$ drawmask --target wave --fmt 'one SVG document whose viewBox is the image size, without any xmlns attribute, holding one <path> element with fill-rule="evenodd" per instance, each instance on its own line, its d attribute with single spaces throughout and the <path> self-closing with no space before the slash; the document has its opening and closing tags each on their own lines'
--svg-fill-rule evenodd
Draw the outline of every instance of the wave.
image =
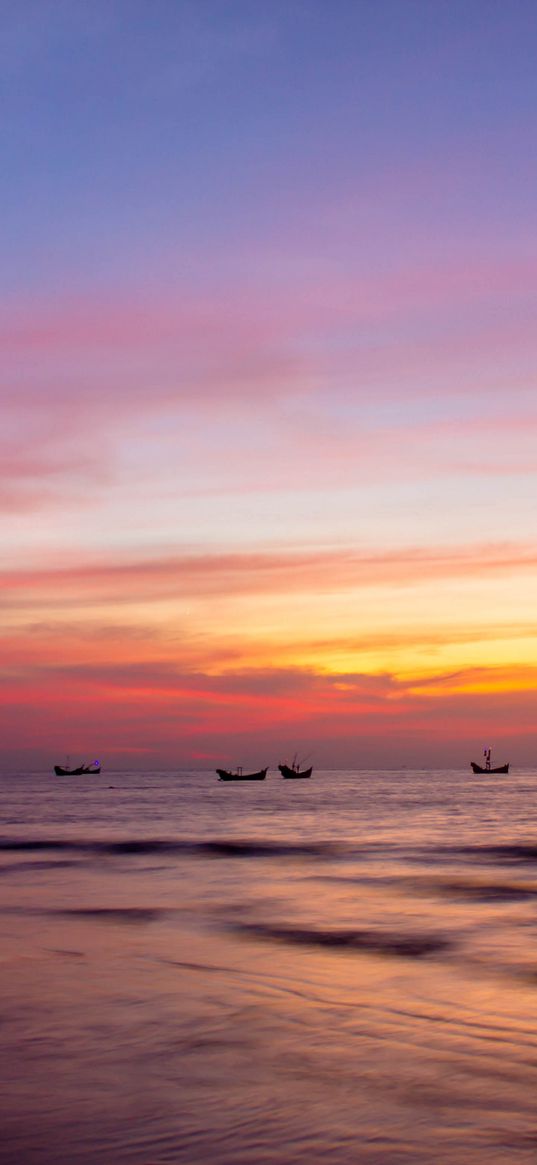
<svg viewBox="0 0 537 1165">
<path fill-rule="evenodd" d="M 82 855 L 98 855 L 121 856 L 126 855 L 211 856 L 217 858 L 301 858 L 327 862 L 337 860 L 365 861 L 388 856 L 403 858 L 413 864 L 433 866 L 455 860 L 482 863 L 529 864 L 537 861 L 537 844 L 533 842 L 521 842 L 493 845 L 443 845 L 416 847 L 411 844 L 365 842 L 356 844 L 346 842 L 316 841 L 296 842 L 270 838 L 207 838 L 202 840 L 186 838 L 146 838 L 102 839 L 57 837 L 26 838 L 0 837 L 0 853 L 70 853 Z M 498 896 L 509 892 L 499 885 Z"/>
<path fill-rule="evenodd" d="M 158 907 L 68 907 L 53 908 L 19 905 L 1 905 L 0 912 L 5 915 L 19 915 L 40 917 L 54 917 L 80 919 L 94 921 L 140 925 L 152 923 L 164 918 L 174 915 L 176 911 Z"/>
<path fill-rule="evenodd" d="M 34 839 L 0 839 L 0 852 L 28 852 L 57 851 L 114 855 L 160 854 L 183 855 L 194 854 L 211 855 L 217 857 L 312 857 L 325 860 L 349 854 L 344 848 L 330 843 L 288 843 L 281 841 L 268 841 L 256 839 L 211 839 L 200 841 L 185 839 L 130 839 L 109 841 L 59 838 L 38 838 Z M 353 850 L 353 857 L 359 855 Z"/>
<path fill-rule="evenodd" d="M 537 844 L 533 843 L 512 843 L 497 845 L 484 845 L 463 847 L 457 852 L 471 856 L 490 858 L 500 861 L 513 862 L 537 862 Z"/>
<path fill-rule="evenodd" d="M 528 886 L 516 883 L 489 883 L 459 879 L 449 880 L 437 880 L 424 881 L 424 889 L 433 893 L 454 898 L 458 898 L 476 902 L 506 902 L 517 901 L 537 897 L 537 886 Z M 409 880 L 414 888 L 422 890 L 422 885 L 416 881 Z"/>
<path fill-rule="evenodd" d="M 0 864 L 0 876 L 4 876 L 13 873 L 17 873 L 25 871 L 47 870 L 71 867 L 76 863 L 69 859 L 59 859 L 53 860 L 47 859 L 45 860 L 25 860 L 14 862 Z"/>
<path fill-rule="evenodd" d="M 398 957 L 421 958 L 445 951 L 453 946 L 452 941 L 444 936 L 420 933 L 398 932 L 383 932 L 366 929 L 350 929 L 338 930 L 291 927 L 284 925 L 267 925 L 251 923 L 244 923 L 231 926 L 236 933 L 253 938 L 302 946 L 311 946 L 356 951 Z"/>
<path fill-rule="evenodd" d="M 315 875 L 315 880 L 320 880 L 325 883 L 340 883 L 364 887 L 385 887 L 391 890 L 404 892 L 409 890 L 421 895 L 446 897 L 456 899 L 463 899 L 473 902 L 503 902 L 518 901 L 537 897 L 537 885 L 515 882 L 494 882 L 455 876 L 451 878 L 438 877 L 433 874 L 429 877 L 409 875 L 403 872 L 390 875 L 377 876 L 366 873 L 355 876 L 344 876 L 331 873 Z"/>
<path fill-rule="evenodd" d="M 132 925 L 147 924 L 155 921 L 168 912 L 158 908 L 132 907 L 122 907 L 116 908 L 104 907 L 96 908 L 72 908 L 47 911 L 47 913 L 64 916 L 92 919 L 99 921 L 108 921 L 112 923 L 123 923 Z"/>
</svg>

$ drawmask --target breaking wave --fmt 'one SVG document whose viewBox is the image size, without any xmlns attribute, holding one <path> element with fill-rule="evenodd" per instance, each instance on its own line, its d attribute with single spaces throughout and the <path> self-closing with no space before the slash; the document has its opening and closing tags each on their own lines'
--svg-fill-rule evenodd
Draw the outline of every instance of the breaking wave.
<svg viewBox="0 0 537 1165">
<path fill-rule="evenodd" d="M 444 936 L 420 933 L 398 932 L 384 932 L 366 929 L 330 929 L 300 928 L 281 925 L 269 925 L 246 923 L 232 926 L 235 932 L 253 938 L 302 946 L 310 946 L 363 952 L 398 957 L 421 958 L 445 951 L 453 946 L 452 941 Z"/>
<path fill-rule="evenodd" d="M 192 841 L 188 839 L 132 839 L 108 841 L 58 838 L 37 838 L 33 839 L 0 839 L 0 852 L 70 852 L 84 854 L 113 855 L 162 854 L 179 855 L 211 855 L 217 857 L 314 857 L 318 859 L 331 859 L 349 854 L 348 848 L 329 843 L 288 843 L 281 841 L 268 841 L 253 839 L 211 839 L 200 841 Z M 353 856 L 359 856 L 353 849 Z"/>
</svg>

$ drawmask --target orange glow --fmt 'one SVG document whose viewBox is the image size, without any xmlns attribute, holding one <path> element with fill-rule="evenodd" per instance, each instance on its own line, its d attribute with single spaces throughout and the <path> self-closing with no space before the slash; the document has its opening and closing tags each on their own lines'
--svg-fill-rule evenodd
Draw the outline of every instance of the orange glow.
<svg viewBox="0 0 537 1165">
<path fill-rule="evenodd" d="M 410 549 L 387 553 L 341 550 L 187 555 L 130 562 L 116 559 L 2 572 L 0 580 L 11 622 L 0 640 L 5 678 L 1 701 L 3 732 L 15 741 L 24 722 L 25 735 L 48 748 L 60 737 L 73 751 L 89 734 L 99 753 L 150 754 L 152 746 L 163 759 L 195 759 L 218 752 L 218 740 L 228 754 L 245 747 L 244 742 L 303 739 L 329 758 L 337 740 L 338 756 L 363 747 L 393 749 L 422 748 L 447 726 L 454 742 L 491 733 L 528 733 L 528 710 L 537 688 L 537 625 L 532 620 L 537 557 L 531 545 L 443 551 Z M 456 614 L 449 603 L 457 587 Z"/>
</svg>

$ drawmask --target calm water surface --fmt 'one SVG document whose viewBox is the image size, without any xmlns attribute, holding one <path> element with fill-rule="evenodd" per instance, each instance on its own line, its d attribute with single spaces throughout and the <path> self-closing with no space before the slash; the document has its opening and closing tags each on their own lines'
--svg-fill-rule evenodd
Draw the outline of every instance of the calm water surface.
<svg viewBox="0 0 537 1165">
<path fill-rule="evenodd" d="M 474 779 L 468 772 L 315 773 L 310 782 L 287 782 L 271 771 L 265 783 L 226 786 L 209 773 L 125 773 L 75 779 L 22 774 L 0 777 L 0 1031 L 0 1165 L 206 1165 L 401 1165 L 536 1165 L 537 1152 L 537 772 Z"/>
</svg>

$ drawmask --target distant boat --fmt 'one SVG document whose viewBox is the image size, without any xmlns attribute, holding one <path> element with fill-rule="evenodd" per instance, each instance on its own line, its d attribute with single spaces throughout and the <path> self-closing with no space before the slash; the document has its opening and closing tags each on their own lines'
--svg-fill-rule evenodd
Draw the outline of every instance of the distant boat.
<svg viewBox="0 0 537 1165">
<path fill-rule="evenodd" d="M 278 765 L 278 768 L 283 778 L 288 779 L 302 779 L 311 777 L 312 771 L 312 765 L 307 769 L 301 771 L 295 761 L 290 767 L 284 764 Z"/>
<path fill-rule="evenodd" d="M 57 765 L 54 766 L 54 773 L 59 776 L 99 775 L 101 771 L 100 761 L 95 761 L 88 765 L 83 765 L 73 768 L 64 767 Z"/>
<path fill-rule="evenodd" d="M 509 771 L 509 763 L 496 767 L 491 767 L 491 749 L 489 748 L 484 750 L 485 762 L 484 766 L 480 765 L 475 762 L 471 762 L 471 767 L 474 774 L 507 774 Z"/>
<path fill-rule="evenodd" d="M 268 765 L 265 769 L 252 773 L 243 773 L 242 767 L 237 768 L 236 772 L 220 769 L 216 769 L 219 779 L 223 781 L 259 781 L 265 779 L 268 769 Z"/>
</svg>

